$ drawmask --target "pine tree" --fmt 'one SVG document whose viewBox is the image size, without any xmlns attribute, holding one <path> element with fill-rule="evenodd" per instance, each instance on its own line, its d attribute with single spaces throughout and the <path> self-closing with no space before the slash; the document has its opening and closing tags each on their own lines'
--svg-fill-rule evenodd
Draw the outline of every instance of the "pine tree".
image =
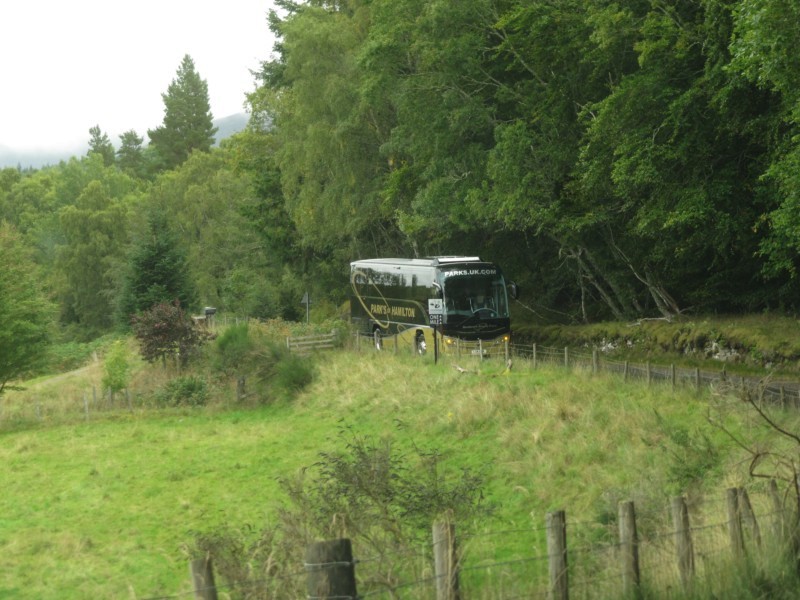
<svg viewBox="0 0 800 600">
<path fill-rule="evenodd" d="M 175 77 L 162 97 L 165 107 L 163 125 L 147 133 L 160 161 L 160 168 L 171 169 L 183 163 L 193 150 L 208 151 L 214 142 L 214 136 L 217 130 L 213 125 L 213 118 L 210 108 L 207 82 L 199 77 L 191 56 L 185 55 Z"/>
<path fill-rule="evenodd" d="M 129 130 L 119 136 L 121 144 L 117 152 L 117 164 L 121 170 L 133 177 L 142 178 L 146 175 L 146 162 L 144 152 L 142 146 L 144 140 L 133 130 Z"/>
<path fill-rule="evenodd" d="M 195 290 L 189 274 L 186 258 L 168 224 L 166 218 L 162 213 L 154 212 L 150 217 L 148 239 L 134 250 L 129 265 L 129 271 L 124 291 L 120 303 L 120 320 L 125 324 L 129 324 L 132 315 L 148 310 L 156 304 L 178 301 L 181 307 L 190 308 L 195 305 Z"/>
<path fill-rule="evenodd" d="M 99 125 L 96 125 L 89 129 L 90 137 L 88 154 L 96 153 L 101 155 L 105 166 L 110 166 L 114 164 L 115 156 L 115 152 L 113 147 L 107 134 L 100 129 Z"/>
</svg>

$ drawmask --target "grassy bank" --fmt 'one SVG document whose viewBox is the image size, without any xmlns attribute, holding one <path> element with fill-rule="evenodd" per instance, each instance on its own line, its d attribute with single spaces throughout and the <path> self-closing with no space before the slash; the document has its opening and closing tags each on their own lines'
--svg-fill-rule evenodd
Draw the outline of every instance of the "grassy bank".
<svg viewBox="0 0 800 600">
<path fill-rule="evenodd" d="M 766 371 L 789 375 L 800 376 L 800 321 L 796 318 L 777 315 L 759 315 L 678 317 L 670 321 L 657 319 L 628 322 L 609 322 L 581 325 L 539 325 L 532 322 L 530 313 L 518 307 L 514 327 L 516 338 L 534 341 L 542 345 L 602 348 L 608 356 L 623 360 L 650 361 L 716 369 L 722 365 L 734 372 L 762 373 Z"/>
<path fill-rule="evenodd" d="M 546 511 L 564 508 L 574 522 L 601 524 L 585 528 L 583 543 L 611 538 L 618 501 L 635 499 L 644 531 L 654 531 L 672 494 L 684 493 L 695 499 L 735 485 L 752 485 L 740 446 L 708 420 L 711 396 L 621 382 L 618 378 L 556 368 L 531 369 L 520 360 L 509 373 L 499 363 L 463 363 L 464 373 L 451 363 L 384 354 L 338 351 L 319 356 L 315 381 L 294 399 L 236 402 L 229 382 L 213 381 L 214 398 L 203 408 L 117 407 L 82 418 L 81 386 L 98 376 L 99 365 L 53 382 L 41 381 L 26 392 L 13 392 L 3 399 L 7 410 L 36 397 L 46 418 L 18 422 L 0 432 L 0 476 L 5 492 L 0 498 L 0 598 L 142 598 L 187 592 L 187 554 L 200 533 L 224 530 L 257 530 L 279 521 L 280 508 L 290 505 L 285 482 L 303 469 L 312 474 L 322 452 L 345 451 L 349 438 L 342 431 L 375 440 L 389 440 L 400 455 L 437 454 L 442 485 L 456 483 L 465 469 L 482 475 L 481 496 L 492 511 L 461 527 L 475 533 L 543 527 Z M 726 425 L 735 436 L 767 444 L 776 437 L 735 412 L 726 414 Z M 526 550 L 524 539 L 483 544 L 487 559 L 504 560 Z M 136 377 L 154 387 L 166 377 L 159 368 L 139 364 Z M 791 428 L 798 425 L 794 415 L 785 415 Z"/>
</svg>

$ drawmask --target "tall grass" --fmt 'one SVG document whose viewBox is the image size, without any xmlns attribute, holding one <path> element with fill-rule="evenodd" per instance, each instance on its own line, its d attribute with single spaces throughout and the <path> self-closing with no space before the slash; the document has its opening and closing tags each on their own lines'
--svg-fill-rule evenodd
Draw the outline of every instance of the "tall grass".
<svg viewBox="0 0 800 600">
<path fill-rule="evenodd" d="M 405 456 L 418 450 L 438 453 L 442 477 L 449 482 L 465 469 L 489 473 L 481 491 L 492 514 L 458 526 L 466 532 L 485 536 L 478 546 L 488 561 L 510 560 L 530 551 L 531 539 L 505 535 L 489 543 L 492 531 L 541 530 L 548 510 L 565 509 L 573 522 L 595 524 L 574 530 L 576 546 L 611 540 L 619 500 L 635 499 L 642 533 L 658 532 L 669 496 L 680 492 L 695 500 L 733 485 L 751 484 L 743 451 L 726 432 L 709 424 L 710 397 L 689 391 L 620 381 L 617 377 L 547 367 L 535 369 L 518 359 L 510 372 L 498 361 L 456 363 L 451 356 L 434 365 L 431 357 L 340 351 L 314 358 L 316 377 L 300 391 L 265 404 L 237 400 L 230 380 L 208 376 L 200 365 L 194 375 L 207 377 L 210 395 L 204 407 L 117 406 L 83 417 L 83 393 L 102 377 L 101 363 L 53 381 L 39 381 L 4 398 L 0 429 L 0 477 L 5 491 L 0 497 L 0 596 L 27 598 L 146 597 L 188 592 L 186 561 L 197 539 L 215 532 L 248 532 L 252 539 L 272 529 L 292 502 L 280 480 L 293 478 L 302 471 L 313 473 L 321 454 L 343 450 L 340 428 L 347 427 L 363 437 L 389 440 Z M 135 364 L 131 389 L 159 390 L 177 375 L 149 365 Z M 746 419 L 730 412 L 726 429 L 740 437 L 787 446 Z M 38 402 L 44 408 L 24 426 L 2 427 L 13 413 Z M 786 413 L 784 424 L 797 431 L 797 417 Z"/>
</svg>

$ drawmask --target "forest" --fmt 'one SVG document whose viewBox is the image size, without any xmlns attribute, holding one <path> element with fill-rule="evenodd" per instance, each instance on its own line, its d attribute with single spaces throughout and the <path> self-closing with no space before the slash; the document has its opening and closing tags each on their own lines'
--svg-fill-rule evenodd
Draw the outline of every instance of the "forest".
<svg viewBox="0 0 800 600">
<path fill-rule="evenodd" d="M 278 0 L 267 17 L 278 42 L 255 77 L 248 128 L 216 147 L 206 84 L 187 55 L 165 94 L 164 123 L 143 137 L 132 130 L 122 135 L 116 149 L 99 125 L 90 129 L 90 153 L 47 168 L 0 170 L 0 345 L 5 353 L 21 339 L 36 345 L 56 331 L 60 339 L 90 339 L 128 326 L 132 314 L 157 302 L 177 300 L 189 311 L 212 305 L 222 313 L 260 318 L 300 318 L 300 297 L 308 290 L 318 311 L 338 314 L 347 294 L 348 261 L 366 257 L 474 254 L 499 263 L 521 287 L 521 301 L 545 321 L 575 322 L 716 313 L 797 311 L 800 213 L 800 4 L 787 0 Z"/>
</svg>

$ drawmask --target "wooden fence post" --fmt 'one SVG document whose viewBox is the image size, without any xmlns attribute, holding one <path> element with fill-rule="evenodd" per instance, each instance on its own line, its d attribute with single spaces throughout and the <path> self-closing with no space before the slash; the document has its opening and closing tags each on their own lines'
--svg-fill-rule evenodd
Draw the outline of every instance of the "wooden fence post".
<svg viewBox="0 0 800 600">
<path fill-rule="evenodd" d="M 623 587 L 623 591 L 626 597 L 640 597 L 640 577 L 638 543 L 634 504 L 631 500 L 619 503 L 618 512 L 620 547 L 620 553 Z"/>
<path fill-rule="evenodd" d="M 597 374 L 598 370 L 598 352 L 596 348 L 595 347 L 592 351 L 592 370 L 593 374 Z"/>
<path fill-rule="evenodd" d="M 504 358 L 507 365 L 510 358 L 510 344 L 508 339 L 504 339 Z"/>
<path fill-rule="evenodd" d="M 316 600 L 326 598 L 348 598 L 355 600 L 357 596 L 354 564 L 350 539 L 344 538 L 314 543 L 306 548 L 305 566 L 307 577 L 307 599 Z"/>
<path fill-rule="evenodd" d="M 569 348 L 565 346 L 564 349 L 564 366 L 569 369 Z"/>
<path fill-rule="evenodd" d="M 484 359 L 482 343 L 482 340 L 480 339 L 478 339 L 478 347 L 480 359 L 481 363 Z"/>
<path fill-rule="evenodd" d="M 626 361 L 624 361 L 623 378 L 623 382 L 627 382 L 628 377 L 629 363 L 626 359 Z"/>
<path fill-rule="evenodd" d="M 671 386 L 673 391 L 675 390 L 676 386 L 676 371 L 674 363 L 670 365 L 670 372 Z"/>
<path fill-rule="evenodd" d="M 568 600 L 567 542 L 566 535 L 566 520 L 564 511 L 555 511 L 546 514 L 547 543 L 549 562 L 549 577 L 550 585 L 548 600 Z"/>
<path fill-rule="evenodd" d="M 190 571 L 194 593 L 196 600 L 218 600 L 217 592 L 214 580 L 212 564 L 210 556 L 190 561 Z"/>
<path fill-rule="evenodd" d="M 688 510 L 684 497 L 678 496 L 672 498 L 671 504 L 673 524 L 676 537 L 676 546 L 678 566 L 682 584 L 684 591 L 688 591 L 691 585 L 695 572 L 694 555 Z"/>
<path fill-rule="evenodd" d="M 786 531 L 785 512 L 782 499 L 778 490 L 778 486 L 775 479 L 771 479 L 769 485 L 768 489 L 771 501 L 773 513 L 772 525 L 774 538 L 780 546 L 785 542 L 786 537 L 785 533 Z"/>
<path fill-rule="evenodd" d="M 457 548 L 455 538 L 455 525 L 448 519 L 435 522 L 433 526 L 433 541 L 434 563 L 436 583 L 436 600 L 460 600 Z"/>
<path fill-rule="evenodd" d="M 89 421 L 89 415 L 88 398 L 86 392 L 84 392 L 83 395 L 83 402 L 84 406 L 85 420 Z"/>
<path fill-rule="evenodd" d="M 699 367 L 696 367 L 695 370 L 696 389 L 699 392 L 701 388 L 701 380 L 700 371 Z"/>
<path fill-rule="evenodd" d="M 532 358 L 533 368 L 535 369 L 537 365 L 537 347 L 536 343 L 533 343 L 532 348 Z"/>
<path fill-rule="evenodd" d="M 647 385 L 650 386 L 652 380 L 651 369 L 651 365 L 649 361 L 647 361 L 646 364 L 646 377 Z"/>
<path fill-rule="evenodd" d="M 738 558 L 742 556 L 744 552 L 744 544 L 739 503 L 739 494 L 737 488 L 728 488 L 726 492 L 727 505 L 728 529 L 730 541 L 734 556 Z"/>
<path fill-rule="evenodd" d="M 747 524 L 750 529 L 752 537 L 758 547 L 761 548 L 761 535 L 759 526 L 749 498 L 748 491 L 744 488 L 738 488 L 738 503 L 742 524 Z"/>
</svg>

